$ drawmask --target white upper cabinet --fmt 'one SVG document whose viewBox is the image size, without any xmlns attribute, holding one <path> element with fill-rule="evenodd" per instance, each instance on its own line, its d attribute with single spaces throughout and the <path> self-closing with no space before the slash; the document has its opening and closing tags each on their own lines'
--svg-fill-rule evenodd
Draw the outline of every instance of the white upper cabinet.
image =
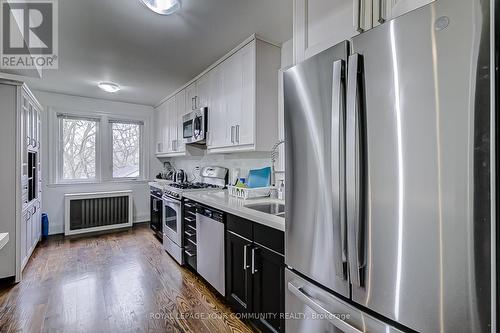
<svg viewBox="0 0 500 333">
<path fill-rule="evenodd" d="M 228 132 L 225 137 L 230 139 L 224 142 L 222 146 L 231 146 L 237 144 L 236 131 L 236 127 L 238 124 L 242 106 L 242 90 L 243 86 L 242 75 L 242 60 L 241 53 L 237 52 L 229 58 L 223 63 L 223 94 L 222 99 L 225 105 L 226 113 L 226 120 L 224 118 L 225 128 L 220 129 Z M 218 147 L 211 146 L 208 148 L 216 148 Z"/>
<path fill-rule="evenodd" d="M 260 118 L 265 120 L 268 110 L 261 111 L 259 115 L 256 109 L 256 89 L 258 89 L 256 81 L 256 43 L 251 43 L 242 49 L 240 54 L 242 66 L 241 72 L 242 72 L 241 112 L 239 112 L 236 125 L 235 136 L 238 144 L 244 146 L 252 145 L 256 141 L 254 136 L 256 131 L 255 124 L 257 116 Z M 271 112 L 267 115 L 272 119 L 276 118 L 277 122 L 277 113 Z M 273 77 L 276 79 L 278 73 L 275 69 L 271 69 L 277 74 Z M 258 65 L 265 66 L 265 61 L 263 61 Z M 258 97 L 264 97 L 261 91 Z M 277 132 L 276 137 L 271 139 L 275 141 L 277 140 Z M 268 82 L 266 86 L 270 86 Z M 276 100 L 277 98 L 277 91 L 276 93 Z"/>
<path fill-rule="evenodd" d="M 209 127 L 208 135 L 207 146 L 212 148 L 225 146 L 228 141 L 228 133 L 226 123 L 226 110 L 223 81 L 224 69 L 223 65 L 219 65 L 209 72 L 209 77 L 210 101 L 209 108 L 208 129 Z"/>
<path fill-rule="evenodd" d="M 168 99 L 155 109 L 155 125 L 156 155 L 160 157 L 179 156 L 185 154 L 185 147 L 182 130 L 182 117 L 191 110 L 187 108 L 186 104 L 187 100 L 186 96 L 187 90 L 183 89 L 174 96 Z"/>
<path fill-rule="evenodd" d="M 169 126 L 168 124 L 169 144 L 169 152 L 176 152 L 176 148 L 178 127 L 178 118 L 176 100 L 176 96 L 167 101 L 168 105 L 168 120 Z"/>
<path fill-rule="evenodd" d="M 163 115 L 161 111 L 163 107 L 164 107 L 166 103 L 164 103 L 159 106 L 155 108 L 154 115 L 155 138 L 155 151 L 156 155 L 164 153 L 163 140 Z"/>
<path fill-rule="evenodd" d="M 210 102 L 210 72 L 205 74 L 196 81 L 196 106 L 197 108 L 208 107 Z"/>
<path fill-rule="evenodd" d="M 294 53 L 294 63 L 297 63 L 354 36 L 359 33 L 370 29 L 386 21 L 430 3 L 435 0 L 294 0 L 294 25 L 293 29 Z"/>
<path fill-rule="evenodd" d="M 203 107 L 208 107 L 209 103 L 210 94 L 209 93 L 210 88 L 209 85 L 209 74 L 207 73 L 202 76 L 192 83 L 186 88 L 186 113 Z"/>
<path fill-rule="evenodd" d="M 399 16 L 426 5 L 436 0 L 369 0 L 373 2 L 373 27 L 383 23 L 388 20 Z"/>
<path fill-rule="evenodd" d="M 186 93 L 186 102 L 187 112 L 191 111 L 196 109 L 197 101 L 197 86 L 196 82 L 193 82 L 185 89 Z"/>
<path fill-rule="evenodd" d="M 157 107 L 156 126 L 157 156 L 162 157 L 185 155 L 186 151 L 182 135 L 182 118 L 184 114 L 203 107 L 208 107 L 208 121 L 207 148 L 209 153 L 227 153 L 245 151 L 269 151 L 278 139 L 277 77 L 281 59 L 281 51 L 280 47 L 252 36 L 204 73 L 190 83 L 181 91 Z M 172 116 L 171 106 L 172 100 L 177 113 L 177 118 Z"/>
<path fill-rule="evenodd" d="M 190 110 L 186 110 L 186 90 L 182 90 L 176 94 L 175 98 L 176 112 L 176 123 L 177 129 L 176 134 L 175 151 L 180 153 L 185 152 L 185 146 L 183 136 L 183 126 L 182 117 Z"/>
<path fill-rule="evenodd" d="M 358 33 L 353 23 L 353 18 L 355 14 L 354 4 L 358 2 L 351 0 L 294 0 L 294 25 L 293 29 L 294 51 L 294 62 L 297 63 L 314 55 L 340 42 L 350 38 Z"/>
<path fill-rule="evenodd" d="M 172 141 L 171 130 L 170 132 L 172 120 L 171 117 L 173 108 L 174 110 L 175 104 L 175 98 L 171 98 L 165 102 L 165 106 L 162 111 L 163 117 L 163 140 L 164 152 L 169 153 L 173 152 L 172 145 Z"/>
<path fill-rule="evenodd" d="M 212 92 L 209 109 L 209 135 L 210 139 L 207 145 L 210 153 L 227 153 L 245 151 L 269 151 L 278 139 L 277 112 L 277 80 L 281 54 L 281 48 L 256 38 L 245 45 L 225 60 L 212 71 L 211 88 Z"/>
</svg>

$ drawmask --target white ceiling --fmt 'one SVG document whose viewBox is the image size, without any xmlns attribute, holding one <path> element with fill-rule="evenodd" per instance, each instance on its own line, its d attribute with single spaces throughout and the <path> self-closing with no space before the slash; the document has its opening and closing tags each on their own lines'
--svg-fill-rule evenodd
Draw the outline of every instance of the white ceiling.
<svg viewBox="0 0 500 333">
<path fill-rule="evenodd" d="M 98 98 L 153 105 L 191 79 L 250 35 L 256 33 L 269 40 L 281 43 L 292 37 L 292 0 L 183 0 L 181 11 L 171 16 L 161 16 L 149 10 L 137 0 L 61 0 L 59 4 L 59 70 L 45 70 L 42 79 L 27 79 L 28 85 L 34 89 Z M 101 92 L 96 85 L 99 81 L 110 81 L 118 83 L 122 88 L 120 92 L 113 94 Z"/>
</svg>

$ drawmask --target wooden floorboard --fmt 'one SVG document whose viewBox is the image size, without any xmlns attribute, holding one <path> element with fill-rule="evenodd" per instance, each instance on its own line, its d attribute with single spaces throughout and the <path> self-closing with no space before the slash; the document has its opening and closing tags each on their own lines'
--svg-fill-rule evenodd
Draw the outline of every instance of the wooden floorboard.
<svg viewBox="0 0 500 333">
<path fill-rule="evenodd" d="M 192 332 L 196 333 L 211 332 L 253 332 L 252 328 L 237 318 L 224 303 L 200 278 L 187 269 L 181 267 L 164 251 L 147 226 L 143 224 L 124 231 L 88 237 L 70 238 L 55 236 L 39 244 L 23 272 L 23 280 L 19 284 L 0 287 L 0 332 Z"/>
</svg>

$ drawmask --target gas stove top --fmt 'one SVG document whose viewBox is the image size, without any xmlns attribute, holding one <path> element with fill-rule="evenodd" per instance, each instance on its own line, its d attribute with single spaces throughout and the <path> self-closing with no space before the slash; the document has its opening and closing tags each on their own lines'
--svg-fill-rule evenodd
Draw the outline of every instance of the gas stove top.
<svg viewBox="0 0 500 333">
<path fill-rule="evenodd" d="M 208 166 L 204 167 L 200 170 L 199 177 L 195 177 L 195 179 L 200 179 L 202 182 L 194 182 L 172 183 L 167 184 L 164 188 L 163 193 L 164 197 L 178 200 L 182 200 L 182 194 L 189 191 L 199 191 L 215 189 L 223 189 L 227 184 L 227 168 L 212 166 Z"/>
<path fill-rule="evenodd" d="M 224 187 L 211 184 L 203 183 L 173 183 L 166 186 L 164 190 L 164 196 L 180 200 L 182 199 L 182 194 L 186 192 L 198 191 L 214 189 L 223 189 Z"/>
<path fill-rule="evenodd" d="M 198 189 L 217 188 L 219 188 L 220 187 L 215 185 L 204 183 L 193 183 L 188 182 L 184 183 L 174 183 L 167 185 L 174 188 L 183 190 Z"/>
</svg>

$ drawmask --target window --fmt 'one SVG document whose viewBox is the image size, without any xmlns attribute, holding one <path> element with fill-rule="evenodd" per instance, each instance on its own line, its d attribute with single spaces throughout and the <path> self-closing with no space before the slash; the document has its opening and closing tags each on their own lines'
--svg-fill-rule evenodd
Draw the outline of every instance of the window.
<svg viewBox="0 0 500 333">
<path fill-rule="evenodd" d="M 115 120 L 106 115 L 93 118 L 82 116 L 62 114 L 57 114 L 57 128 L 58 142 L 57 157 L 55 155 L 54 182 L 62 184 L 80 182 L 97 182 L 119 180 L 141 180 L 146 178 L 147 162 L 145 151 L 148 147 L 143 139 L 144 135 L 144 123 L 141 121 L 121 119 Z"/>
<path fill-rule="evenodd" d="M 60 118 L 61 151 L 60 166 L 60 178 L 63 180 L 91 180 L 96 178 L 97 134 L 97 121 L 92 119 L 80 119 L 61 115 Z"/>
<path fill-rule="evenodd" d="M 111 121 L 112 140 L 113 178 L 136 178 L 140 176 L 141 146 L 141 136 L 142 123 L 130 123 L 115 121 Z"/>
</svg>

